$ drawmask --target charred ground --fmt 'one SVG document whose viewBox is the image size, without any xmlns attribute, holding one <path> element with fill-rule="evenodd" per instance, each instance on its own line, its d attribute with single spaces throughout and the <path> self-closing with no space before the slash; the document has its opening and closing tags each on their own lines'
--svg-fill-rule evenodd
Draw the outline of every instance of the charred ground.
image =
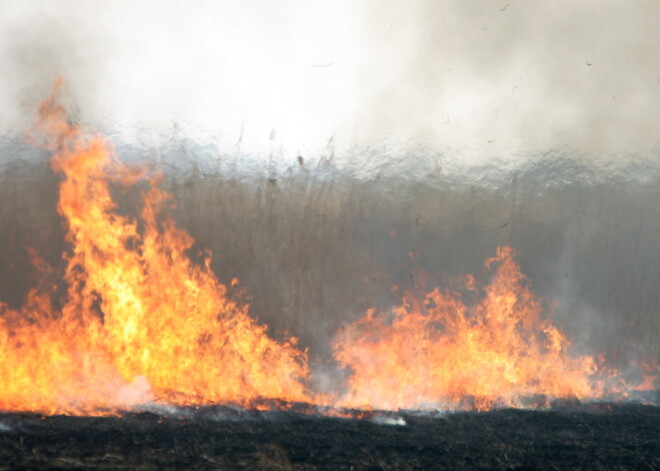
<svg viewBox="0 0 660 471">
<path fill-rule="evenodd" d="M 313 470 L 548 469 L 659 469 L 660 459 L 660 408 L 651 406 L 599 404 L 584 406 L 574 405 L 558 405 L 546 411 L 502 410 L 482 413 L 468 412 L 439 416 L 376 414 L 364 419 L 333 418 L 289 412 L 260 412 L 213 408 L 177 416 L 148 413 L 127 413 L 118 417 L 83 417 L 0 414 L 0 469 L 233 469 Z"/>
</svg>

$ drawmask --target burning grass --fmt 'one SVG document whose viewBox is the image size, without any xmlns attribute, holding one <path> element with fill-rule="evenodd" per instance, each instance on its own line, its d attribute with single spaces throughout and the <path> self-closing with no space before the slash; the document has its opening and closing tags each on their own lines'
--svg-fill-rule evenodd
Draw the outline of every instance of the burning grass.
<svg viewBox="0 0 660 471">
<path fill-rule="evenodd" d="M 599 358 L 573 352 L 567 336 L 549 320 L 508 247 L 501 247 L 485 264 L 489 280 L 480 286 L 470 274 L 449 282 L 447 289 L 427 289 L 422 271 L 417 272 L 411 290 L 395 287 L 403 303 L 392 311 L 370 310 L 365 317 L 344 326 L 334 339 L 334 360 L 344 367 L 346 391 L 312 387 L 308 351 L 299 348 L 296 338 L 275 339 L 231 293 L 239 282 L 221 283 L 212 268 L 211 254 L 195 247 L 193 238 L 176 224 L 167 211 L 173 206 L 171 195 L 160 188 L 161 179 L 140 168 L 121 164 L 108 141 L 68 122 L 66 111 L 58 102 L 59 83 L 53 95 L 42 106 L 35 136 L 52 152 L 51 167 L 61 177 L 57 210 L 67 227 L 63 280 L 53 280 L 51 267 L 35 253 L 30 257 L 41 278 L 20 309 L 0 304 L 0 408 L 4 410 L 93 415 L 151 404 L 190 405 L 228 404 L 275 409 L 285 402 L 318 404 L 330 416 L 341 406 L 363 409 L 486 409 L 524 405 L 527 397 L 595 399 L 626 397 L 632 389 L 652 389 L 657 371 L 652 366 L 643 385 L 628 382 Z M 132 189 L 142 184 L 140 208 L 128 215 L 120 211 L 111 188 Z"/>
</svg>

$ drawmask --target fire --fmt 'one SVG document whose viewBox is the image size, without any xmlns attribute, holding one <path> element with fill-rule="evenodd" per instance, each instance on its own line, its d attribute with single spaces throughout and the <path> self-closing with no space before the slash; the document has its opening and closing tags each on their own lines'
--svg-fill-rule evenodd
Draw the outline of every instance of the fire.
<svg viewBox="0 0 660 471">
<path fill-rule="evenodd" d="M 526 399 L 541 396 L 556 398 L 597 398 L 605 392 L 603 380 L 596 379 L 599 363 L 590 356 L 570 356 L 569 342 L 559 329 L 541 317 L 542 308 L 514 260 L 512 249 L 503 246 L 485 265 L 492 273 L 492 282 L 480 292 L 470 275 L 463 280 L 462 289 L 442 292 L 437 288 L 426 294 L 406 293 L 403 305 L 393 310 L 392 318 L 371 311 L 363 318 L 345 327 L 339 334 L 334 345 L 337 360 L 352 372 L 348 381 L 348 391 L 340 404 L 350 407 L 371 407 L 380 409 L 451 408 L 469 408 L 486 409 L 498 406 L 521 406 Z"/>
<path fill-rule="evenodd" d="M 34 134 L 53 154 L 50 167 L 61 176 L 57 209 L 66 224 L 69 249 L 65 254 L 64 294 L 50 267 L 32 250 L 32 261 L 41 277 L 18 311 L 0 302 L 0 410 L 87 414 L 103 414 L 152 402 L 178 405 L 233 404 L 261 408 L 303 403 L 328 415 L 358 417 L 362 415 L 344 409 L 478 408 L 524 405 L 526 397 L 595 398 L 623 387 L 617 376 L 592 357 L 571 355 L 566 336 L 542 315 L 542 307 L 516 263 L 511 249 L 503 246 L 485 265 L 492 275 L 491 283 L 480 290 L 471 276 L 464 277 L 455 289 L 408 292 L 390 315 L 369 310 L 366 316 L 340 330 L 334 342 L 335 359 L 347 370 L 346 394 L 340 397 L 309 391 L 308 355 L 297 347 L 296 339 L 276 341 L 250 315 L 247 305 L 234 301 L 212 271 L 210 254 L 199 254 L 197 263 L 189 258 L 195 241 L 166 214 L 173 200 L 145 170 L 120 164 L 108 142 L 68 122 L 66 112 L 59 102 L 61 82 L 57 82 L 52 95 L 40 106 L 40 120 Z M 112 188 L 133 186 L 139 181 L 148 183 L 142 193 L 143 207 L 135 217 L 123 215 L 113 199 Z M 627 390 L 651 389 L 658 373 L 654 367 L 643 384 Z"/>
<path fill-rule="evenodd" d="M 39 131 L 46 134 L 46 145 L 54 151 L 51 167 L 63 177 L 60 185 L 58 210 L 68 226 L 67 239 L 71 246 L 64 279 L 69 287 L 63 307 L 53 307 L 54 286 L 41 286 L 32 291 L 20 313 L 0 304 L 0 409 L 84 413 L 130 406 L 154 400 L 177 404 L 226 403 L 248 404 L 261 398 L 277 398 L 290 401 L 310 400 L 304 383 L 307 375 L 307 355 L 296 348 L 294 339 L 280 343 L 267 336 L 266 327 L 258 324 L 249 316 L 248 308 L 228 299 L 227 288 L 218 281 L 210 268 L 210 256 L 204 256 L 202 265 L 191 262 L 187 255 L 194 240 L 162 212 L 171 204 L 169 195 L 152 184 L 143 194 L 144 208 L 135 220 L 117 213 L 108 182 L 112 179 L 128 186 L 141 176 L 139 172 L 123 167 L 114 156 L 111 148 L 100 136 L 87 137 L 79 127 L 67 123 L 65 109 L 58 104 L 58 83 L 54 93 L 41 107 Z"/>
</svg>

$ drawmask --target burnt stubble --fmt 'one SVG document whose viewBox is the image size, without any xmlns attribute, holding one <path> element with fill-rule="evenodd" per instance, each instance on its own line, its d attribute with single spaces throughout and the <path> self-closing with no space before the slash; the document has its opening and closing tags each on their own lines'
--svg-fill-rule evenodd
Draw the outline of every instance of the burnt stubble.
<svg viewBox="0 0 660 471">
<path fill-rule="evenodd" d="M 357 470 L 504 469 L 590 469 L 594 470 L 627 469 L 659 469 L 660 459 L 660 407 L 635 404 L 624 405 L 602 404 L 555 404 L 551 409 L 542 411 L 509 409 L 486 412 L 465 412 L 440 415 L 403 413 L 390 421 L 406 425 L 387 425 L 378 412 L 365 419 L 334 418 L 290 412 L 223 411 L 215 409 L 166 415 L 151 412 L 129 413 L 113 417 L 84 417 L 7 414 L 0 415 L 0 469 L 189 469 Z"/>
</svg>

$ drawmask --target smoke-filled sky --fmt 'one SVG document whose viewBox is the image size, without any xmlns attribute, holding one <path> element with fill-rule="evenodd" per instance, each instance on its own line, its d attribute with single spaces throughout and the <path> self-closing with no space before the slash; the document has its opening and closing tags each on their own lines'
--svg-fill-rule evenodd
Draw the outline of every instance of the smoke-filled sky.
<svg viewBox="0 0 660 471">
<path fill-rule="evenodd" d="M 630 154 L 659 148 L 660 134 L 655 129 L 660 108 L 660 3 L 655 1 L 566 0 L 518 1 L 352 0 L 348 1 L 264 0 L 174 2 L 170 1 L 68 1 L 0 2 L 0 128 L 5 135 L 27 127 L 58 73 L 68 82 L 71 98 L 82 122 L 142 131 L 145 139 L 166 135 L 174 127 L 213 137 L 221 146 L 249 150 L 278 149 L 283 155 L 312 154 L 332 143 L 339 150 L 357 145 L 396 148 L 419 146 L 452 152 L 456 159 L 478 162 L 564 147 L 581 155 Z"/>
</svg>

